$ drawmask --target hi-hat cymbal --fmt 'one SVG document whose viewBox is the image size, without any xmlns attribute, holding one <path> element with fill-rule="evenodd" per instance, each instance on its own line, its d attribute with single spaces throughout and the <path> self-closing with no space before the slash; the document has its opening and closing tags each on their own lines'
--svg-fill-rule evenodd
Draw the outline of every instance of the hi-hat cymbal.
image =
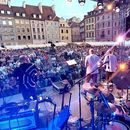
<svg viewBox="0 0 130 130">
<path fill-rule="evenodd" d="M 106 107 L 104 103 L 95 103 L 95 110 L 105 114 L 108 113 L 112 113 L 116 111 L 116 106 L 113 104 L 109 102 L 108 101 L 109 109 L 107 106 Z"/>
</svg>

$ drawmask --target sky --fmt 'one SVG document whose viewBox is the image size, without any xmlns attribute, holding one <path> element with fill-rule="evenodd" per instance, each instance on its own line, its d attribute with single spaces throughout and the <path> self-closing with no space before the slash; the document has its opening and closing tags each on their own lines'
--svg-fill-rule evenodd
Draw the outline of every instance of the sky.
<svg viewBox="0 0 130 130">
<path fill-rule="evenodd" d="M 80 3 L 79 5 L 78 0 L 72 0 L 72 2 L 70 3 L 66 1 L 68 0 L 25 0 L 26 2 L 26 4 L 34 5 L 38 5 L 41 1 L 43 5 L 51 6 L 54 5 L 55 10 L 56 14 L 58 17 L 62 17 L 66 19 L 70 18 L 74 16 L 75 16 L 81 19 L 82 20 L 85 14 L 86 16 L 87 12 L 91 11 L 95 8 L 93 7 L 96 7 L 96 2 L 94 2 L 91 0 L 86 0 L 86 2 L 84 6 L 80 6 Z M 11 5 L 21 6 L 24 0 L 11 0 Z"/>
</svg>

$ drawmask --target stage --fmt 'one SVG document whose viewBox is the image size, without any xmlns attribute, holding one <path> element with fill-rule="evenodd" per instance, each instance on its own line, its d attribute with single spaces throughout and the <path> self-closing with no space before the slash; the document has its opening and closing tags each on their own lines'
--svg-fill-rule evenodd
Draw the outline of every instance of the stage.
<svg viewBox="0 0 130 130">
<path fill-rule="evenodd" d="M 67 105 L 69 104 L 69 93 L 72 93 L 71 103 L 70 105 L 70 109 L 71 115 L 68 122 L 68 126 L 73 130 L 77 130 L 79 126 L 79 122 L 77 121 L 79 118 L 79 87 L 80 86 L 76 85 L 70 90 L 70 92 L 65 93 L 65 99 L 64 104 Z M 38 111 L 39 115 L 40 123 L 38 123 L 36 130 L 45 129 L 49 125 L 53 118 L 53 115 L 54 107 L 51 103 L 47 102 L 43 102 L 38 105 L 39 113 Z M 62 99 L 62 94 L 60 94 L 52 87 L 54 86 L 50 86 L 45 88 L 46 91 L 44 91 L 38 96 L 44 97 L 42 98 L 50 97 L 52 100 L 56 105 L 56 114 L 61 111 Z M 81 116 L 83 120 L 82 124 L 83 126 L 87 125 L 90 121 L 91 118 L 90 107 L 88 103 L 81 93 L 81 102 L 82 116 Z M 5 97 L 5 103 L 14 102 L 18 103 L 23 101 L 21 94 L 16 94 L 18 95 L 8 96 L 10 97 Z M 118 106 L 119 105 L 120 99 L 118 98 L 116 98 L 119 90 L 118 91 L 114 85 L 115 89 L 113 94 L 115 98 L 115 102 Z M 124 99 L 126 96 L 126 90 L 124 90 L 123 95 Z M 3 99 L 0 99 L 0 105 L 4 104 L 3 103 Z M 95 118 L 97 114 L 97 111 L 95 111 Z M 90 96 L 88 93 L 88 98 L 89 100 Z M 82 85 L 81 88 L 82 90 Z M 87 85 L 86 86 L 87 88 Z"/>
</svg>

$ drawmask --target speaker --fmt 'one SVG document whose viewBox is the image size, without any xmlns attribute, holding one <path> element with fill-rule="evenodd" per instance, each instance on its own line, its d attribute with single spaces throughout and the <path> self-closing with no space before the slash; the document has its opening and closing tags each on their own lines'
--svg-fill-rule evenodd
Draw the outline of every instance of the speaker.
<svg viewBox="0 0 130 130">
<path fill-rule="evenodd" d="M 16 113 L 9 112 L 5 112 L 5 110 L 3 109 L 1 114 L 0 117 L 0 130 L 10 130 L 8 129 L 14 130 L 18 130 L 16 129 L 23 130 L 33 130 L 37 127 L 37 123 L 36 122 L 38 113 L 36 108 L 37 104 L 36 101 L 33 101 L 29 103 L 28 106 L 21 108 L 21 107 L 20 105 L 20 109 L 17 113 L 15 112 Z M 15 108 L 11 108 L 12 110 Z M 19 105 L 18 106 L 19 108 Z"/>
</svg>

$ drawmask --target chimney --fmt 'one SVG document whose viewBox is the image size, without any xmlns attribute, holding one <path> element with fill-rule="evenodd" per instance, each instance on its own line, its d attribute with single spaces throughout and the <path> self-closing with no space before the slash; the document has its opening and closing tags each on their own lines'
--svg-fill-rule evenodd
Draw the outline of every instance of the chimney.
<svg viewBox="0 0 130 130">
<path fill-rule="evenodd" d="M 7 3 L 7 4 L 9 7 L 10 9 L 11 7 L 11 3 L 10 5 L 11 1 L 12 0 L 8 0 Z"/>
<path fill-rule="evenodd" d="M 26 9 L 26 1 L 23 1 L 22 5 L 24 9 L 25 7 Z"/>
<path fill-rule="evenodd" d="M 41 1 L 38 5 L 41 15 L 43 12 L 42 5 Z"/>
<path fill-rule="evenodd" d="M 51 7 L 53 11 L 54 14 L 55 12 L 55 5 L 52 5 Z"/>
</svg>

